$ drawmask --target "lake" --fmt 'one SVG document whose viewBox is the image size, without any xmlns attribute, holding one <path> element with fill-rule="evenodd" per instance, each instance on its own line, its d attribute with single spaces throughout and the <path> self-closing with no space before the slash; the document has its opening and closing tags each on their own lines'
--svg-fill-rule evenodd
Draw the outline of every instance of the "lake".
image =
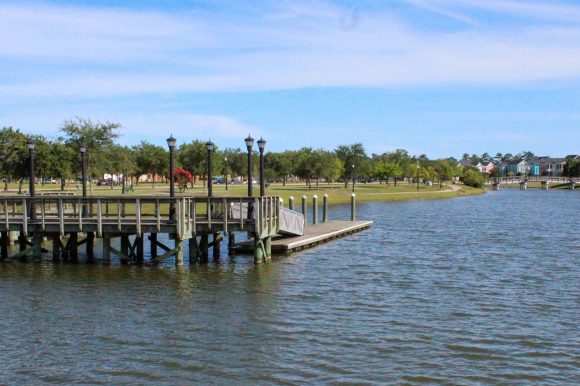
<svg viewBox="0 0 580 386">
<path fill-rule="evenodd" d="M 271 263 L 254 265 L 251 256 L 222 257 L 219 262 L 175 268 L 170 262 L 155 268 L 112 265 L 0 263 L 0 384 L 80 383 L 85 384 L 375 384 L 394 383 L 417 384 L 576 384 L 580 376 L 580 193 L 571 191 L 505 190 L 480 196 L 440 200 L 358 204 L 358 218 L 375 220 L 372 229 L 287 257 L 274 257 Z M 333 207 L 330 217 L 347 219 L 349 207 Z"/>
</svg>

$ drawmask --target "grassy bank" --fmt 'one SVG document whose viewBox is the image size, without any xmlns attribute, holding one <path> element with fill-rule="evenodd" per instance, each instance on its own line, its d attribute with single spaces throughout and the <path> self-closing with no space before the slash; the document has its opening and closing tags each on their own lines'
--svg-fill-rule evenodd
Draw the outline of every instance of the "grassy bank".
<svg viewBox="0 0 580 386">
<path fill-rule="evenodd" d="M 416 184 L 401 183 L 396 187 L 384 184 L 373 183 L 356 185 L 355 190 L 358 202 L 385 201 L 397 201 L 423 199 L 431 199 L 450 198 L 486 193 L 481 189 L 477 189 L 461 185 L 445 185 L 441 188 L 434 186 L 430 187 L 421 185 L 418 190 Z M 345 204 L 350 202 L 353 187 L 344 188 L 342 184 L 327 185 L 322 183 L 317 190 L 313 184 L 312 190 L 303 184 L 273 184 L 266 189 L 266 194 L 281 196 L 287 204 L 289 196 L 294 196 L 296 205 L 299 205 L 302 196 L 306 195 L 310 204 L 312 196 L 316 194 L 321 200 L 324 193 L 329 195 L 330 204 Z M 169 185 L 157 183 L 154 188 L 151 184 L 141 184 L 134 187 L 133 191 L 127 195 L 166 195 L 169 191 Z M 213 186 L 213 196 L 247 196 L 247 186 L 242 184 L 230 184 L 228 191 L 223 184 Z M 121 187 L 111 188 L 92 185 L 92 195 L 104 196 L 121 194 Z M 188 188 L 183 194 L 206 195 L 208 190 L 198 183 L 194 188 Z M 49 184 L 35 188 L 39 191 L 59 191 L 59 185 Z M 76 184 L 65 187 L 67 191 L 73 192 L 77 195 L 81 194 L 80 190 L 76 190 Z M 17 193 L 17 185 L 11 185 L 9 189 L 11 194 Z M 254 195 L 259 194 L 259 185 L 254 187 Z M 91 189 L 87 188 L 90 196 Z"/>
</svg>

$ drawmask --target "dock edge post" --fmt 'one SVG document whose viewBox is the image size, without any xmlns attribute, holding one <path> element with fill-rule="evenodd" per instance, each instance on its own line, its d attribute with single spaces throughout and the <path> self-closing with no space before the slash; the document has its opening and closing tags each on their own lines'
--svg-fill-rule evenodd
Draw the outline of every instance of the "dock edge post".
<svg viewBox="0 0 580 386">
<path fill-rule="evenodd" d="M 323 199 L 323 217 L 322 222 L 328 222 L 328 194 L 324 194 Z"/>
<path fill-rule="evenodd" d="M 312 215 L 313 223 L 315 226 L 318 222 L 318 196 L 316 195 L 315 194 L 312 198 L 312 204 L 313 208 Z"/>
<path fill-rule="evenodd" d="M 304 226 L 307 226 L 308 221 L 307 220 L 307 199 L 306 195 L 303 195 L 302 198 L 302 212 L 304 219 Z"/>
</svg>

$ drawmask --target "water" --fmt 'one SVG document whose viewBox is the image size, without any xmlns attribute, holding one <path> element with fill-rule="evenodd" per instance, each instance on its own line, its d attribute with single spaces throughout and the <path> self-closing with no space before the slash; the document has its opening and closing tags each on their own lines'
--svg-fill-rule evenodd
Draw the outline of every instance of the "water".
<svg viewBox="0 0 580 386">
<path fill-rule="evenodd" d="M 0 264 L 0 384 L 80 383 L 85 384 L 356 384 L 404 383 L 409 384 L 576 384 L 580 378 L 580 236 L 579 232 L 580 194 L 568 191 L 503 191 L 450 200 L 359 204 L 358 217 L 376 220 L 371 230 L 256 267 L 249 257 L 222 258 L 220 263 L 177 269 L 170 264 L 156 268 L 92 265 Z M 347 218 L 349 208 L 333 208 L 333 217 Z"/>
</svg>

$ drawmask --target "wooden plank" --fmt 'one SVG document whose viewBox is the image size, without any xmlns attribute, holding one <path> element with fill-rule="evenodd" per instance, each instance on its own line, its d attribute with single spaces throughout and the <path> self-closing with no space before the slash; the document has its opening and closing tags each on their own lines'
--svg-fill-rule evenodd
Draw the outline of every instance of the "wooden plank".
<svg viewBox="0 0 580 386">
<path fill-rule="evenodd" d="M 287 251 L 289 251 L 325 241 L 326 240 L 338 237 L 356 231 L 362 230 L 370 227 L 374 223 L 371 221 L 331 221 L 326 223 L 322 223 L 306 228 L 303 236 L 283 238 L 272 241 L 272 249 L 282 247 Z"/>
<path fill-rule="evenodd" d="M 280 236 L 272 238 L 272 253 L 281 254 L 289 253 L 294 251 L 313 247 L 317 245 L 331 240 L 349 235 L 349 234 L 364 230 L 373 225 L 372 221 L 331 221 L 310 226 L 306 228 L 303 236 Z M 253 252 L 254 247 L 251 242 L 247 242 L 237 245 L 236 250 L 240 252 Z"/>
</svg>

